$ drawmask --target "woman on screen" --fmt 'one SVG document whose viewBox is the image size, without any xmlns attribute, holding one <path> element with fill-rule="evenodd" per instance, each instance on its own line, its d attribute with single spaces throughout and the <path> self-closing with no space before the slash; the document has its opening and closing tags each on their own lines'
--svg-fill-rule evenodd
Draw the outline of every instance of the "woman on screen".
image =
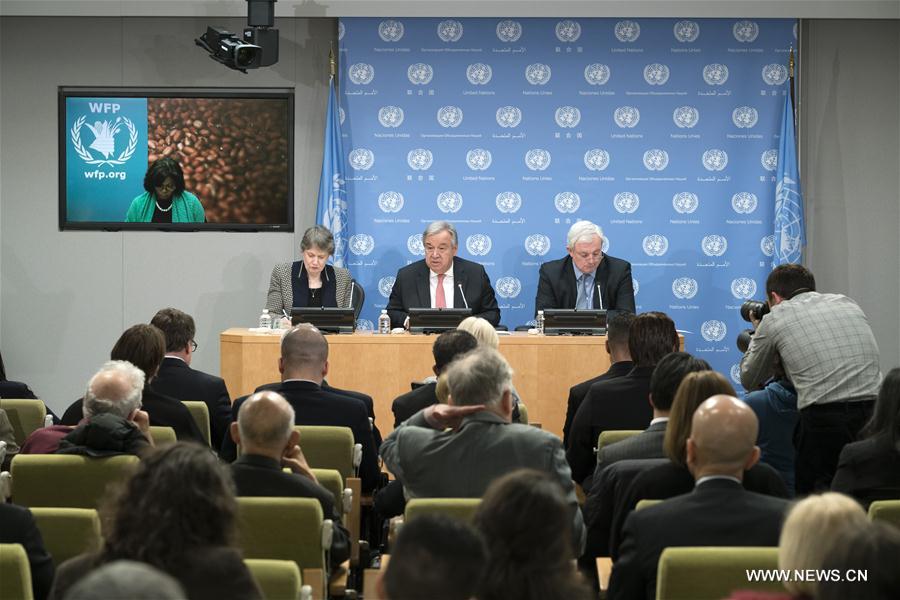
<svg viewBox="0 0 900 600">
<path fill-rule="evenodd" d="M 326 264 L 327 259 L 334 253 L 334 239 L 332 234 L 326 227 L 315 226 L 306 230 L 301 241 L 301 260 L 290 263 L 279 263 L 273 268 L 267 299 L 267 307 L 270 313 L 277 316 L 285 313 L 289 315 L 292 307 L 349 307 L 352 294 L 352 279 L 347 269 Z"/>
<path fill-rule="evenodd" d="M 185 190 L 184 175 L 178 162 L 168 157 L 157 159 L 149 168 L 145 175 L 143 185 L 145 192 L 134 198 L 126 214 L 125 222 L 170 223 L 202 223 L 206 220 L 203 206 L 195 195 Z"/>
</svg>

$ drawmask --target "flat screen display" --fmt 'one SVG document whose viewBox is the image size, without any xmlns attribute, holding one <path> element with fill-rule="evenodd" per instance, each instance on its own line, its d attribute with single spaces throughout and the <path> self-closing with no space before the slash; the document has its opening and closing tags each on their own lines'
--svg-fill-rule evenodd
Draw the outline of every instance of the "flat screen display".
<svg viewBox="0 0 900 600">
<path fill-rule="evenodd" d="M 171 88 L 59 87 L 59 229 L 242 230 L 293 230 L 293 135 L 294 91 L 281 88 Z"/>
</svg>

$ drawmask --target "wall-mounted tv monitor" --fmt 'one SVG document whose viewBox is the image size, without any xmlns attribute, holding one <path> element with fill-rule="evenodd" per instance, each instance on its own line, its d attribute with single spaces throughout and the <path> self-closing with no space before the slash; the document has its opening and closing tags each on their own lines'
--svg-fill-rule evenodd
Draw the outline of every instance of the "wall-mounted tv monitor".
<svg viewBox="0 0 900 600">
<path fill-rule="evenodd" d="M 133 230 L 293 231 L 293 90 L 284 88 L 205 88 L 59 87 L 59 229 Z"/>
</svg>

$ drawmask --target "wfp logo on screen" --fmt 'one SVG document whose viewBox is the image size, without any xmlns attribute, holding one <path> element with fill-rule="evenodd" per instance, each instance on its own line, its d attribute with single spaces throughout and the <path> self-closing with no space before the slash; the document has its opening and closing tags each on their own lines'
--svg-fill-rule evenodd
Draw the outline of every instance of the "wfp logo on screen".
<svg viewBox="0 0 900 600">
<path fill-rule="evenodd" d="M 551 155 L 549 151 L 539 148 L 535 148 L 526 152 L 525 157 L 525 162 L 528 169 L 534 171 L 542 171 L 547 169 L 551 163 Z"/>
<path fill-rule="evenodd" d="M 765 236 L 760 240 L 760 248 L 764 255 L 768 257 L 772 257 L 775 252 L 775 238 L 774 234 Z"/>
<path fill-rule="evenodd" d="M 383 127 L 394 128 L 398 127 L 403 123 L 405 115 L 403 109 L 397 106 L 390 105 L 379 108 L 378 117 L 379 122 Z"/>
<path fill-rule="evenodd" d="M 745 20 L 737 21 L 733 26 L 733 35 L 738 42 L 747 43 L 755 42 L 759 34 L 759 28 L 756 22 Z"/>
<path fill-rule="evenodd" d="M 463 204 L 463 199 L 462 195 L 454 191 L 446 191 L 439 194 L 436 200 L 438 208 L 444 213 L 455 213 L 459 211 Z"/>
<path fill-rule="evenodd" d="M 477 148 L 468 151 L 466 155 L 466 162 L 470 170 L 476 171 L 481 170 L 487 170 L 490 166 L 492 162 L 492 156 L 489 150 L 481 148 Z"/>
<path fill-rule="evenodd" d="M 583 160 L 586 167 L 587 168 L 592 171 L 603 171 L 608 167 L 610 160 L 610 155 L 606 150 L 598 148 L 588 150 L 585 154 Z"/>
<path fill-rule="evenodd" d="M 395 276 L 386 276 L 379 279 L 378 286 L 379 293 L 385 298 L 389 297 L 391 293 L 396 280 Z"/>
<path fill-rule="evenodd" d="M 660 63 L 653 63 L 645 66 L 643 73 L 646 83 L 659 86 L 663 85 L 668 81 L 670 73 L 669 67 Z"/>
<path fill-rule="evenodd" d="M 385 20 L 380 23 L 378 27 L 378 34 L 381 39 L 386 42 L 396 42 L 403 38 L 405 29 L 402 22 L 394 20 Z"/>
<path fill-rule="evenodd" d="M 727 333 L 727 328 L 724 322 L 717 320 L 709 320 L 704 322 L 703 322 L 700 329 L 703 339 L 709 342 L 721 342 L 725 337 Z"/>
<path fill-rule="evenodd" d="M 426 85 L 431 82 L 434 74 L 433 68 L 429 65 L 424 63 L 414 63 L 407 68 L 407 76 L 410 82 L 414 85 Z"/>
<path fill-rule="evenodd" d="M 576 41 L 580 38 L 581 32 L 581 26 L 577 21 L 571 20 L 565 20 L 557 23 L 555 27 L 555 34 L 559 41 L 566 43 L 571 43 Z"/>
<path fill-rule="evenodd" d="M 729 75 L 729 71 L 726 65 L 719 63 L 712 63 L 704 66 L 702 74 L 704 81 L 709 85 L 723 85 L 728 79 Z"/>
<path fill-rule="evenodd" d="M 584 68 L 584 78 L 589 85 L 605 85 L 609 80 L 611 72 L 608 65 L 600 63 L 591 63 Z"/>
<path fill-rule="evenodd" d="M 788 68 L 781 64 L 774 63 L 763 66 L 762 73 L 762 77 L 765 83 L 772 86 L 784 84 L 788 76 Z"/>
<path fill-rule="evenodd" d="M 675 194 L 672 199 L 673 208 L 680 214 L 690 214 L 696 211 L 699 205 L 699 200 L 696 194 L 689 192 L 681 192 Z"/>
<path fill-rule="evenodd" d="M 753 279 L 745 277 L 741 277 L 733 280 L 731 283 L 730 287 L 732 295 L 737 299 L 749 299 L 754 297 L 757 291 L 757 284 Z"/>
<path fill-rule="evenodd" d="M 365 319 L 358 319 L 356 322 L 356 329 L 359 331 L 374 331 L 374 324 L 371 320 Z"/>
<path fill-rule="evenodd" d="M 694 298 L 698 291 L 698 285 L 695 279 L 688 277 L 679 277 L 674 280 L 672 284 L 672 291 L 674 296 L 679 299 L 685 300 Z"/>
<path fill-rule="evenodd" d="M 581 202 L 580 197 L 576 192 L 566 192 L 557 193 L 554 199 L 554 204 L 558 212 L 565 214 L 575 213 L 579 209 Z"/>
<path fill-rule="evenodd" d="M 359 85 L 368 85 L 373 81 L 375 74 L 374 66 L 370 64 L 360 62 L 349 66 L 348 75 L 352 83 Z"/>
<path fill-rule="evenodd" d="M 554 117 L 557 125 L 564 128 L 575 128 L 580 122 L 581 118 L 581 114 L 578 108 L 571 106 L 563 106 L 556 109 Z"/>
<path fill-rule="evenodd" d="M 414 170 L 427 170 L 433 165 L 433 155 L 431 151 L 423 148 L 417 148 L 409 152 L 407 156 L 407 162 L 410 168 Z"/>
<path fill-rule="evenodd" d="M 531 234 L 525 240 L 524 245 L 528 254 L 532 256 L 544 256 L 549 252 L 551 245 L 549 237 L 542 234 Z"/>
<path fill-rule="evenodd" d="M 438 24 L 437 29 L 437 36 L 444 42 L 457 42 L 463 37 L 463 26 L 461 22 L 456 20 L 445 20 Z"/>
<path fill-rule="evenodd" d="M 514 106 L 503 106 L 496 111 L 496 120 L 499 126 L 506 128 L 511 128 L 516 127 L 521 123 L 522 117 L 522 111 L 518 108 Z"/>
<path fill-rule="evenodd" d="M 709 149 L 704 152 L 702 156 L 702 162 L 707 171 L 721 171 L 728 165 L 728 155 L 724 150 L 718 149 Z"/>
<path fill-rule="evenodd" d="M 624 20 L 616 23 L 614 30 L 614 34 L 619 41 L 629 43 L 634 42 L 639 38 L 641 30 L 638 22 L 630 20 Z"/>
<path fill-rule="evenodd" d="M 682 43 L 694 42 L 698 39 L 700 32 L 700 28 L 698 22 L 687 20 L 683 20 L 676 23 L 673 27 L 673 32 L 676 39 Z"/>
<path fill-rule="evenodd" d="M 484 256 L 488 254 L 492 247 L 492 240 L 488 235 L 482 234 L 475 234 L 469 236 L 466 240 L 466 247 L 469 253 L 474 256 Z"/>
<path fill-rule="evenodd" d="M 463 120 L 463 113 L 462 109 L 456 106 L 442 106 L 437 113 L 437 120 L 440 125 L 445 128 L 454 128 L 459 126 Z"/>
<path fill-rule="evenodd" d="M 404 197 L 401 192 L 392 191 L 388 191 L 380 194 L 378 198 L 378 204 L 381 211 L 385 213 L 397 213 L 404 207 Z"/>
<path fill-rule="evenodd" d="M 748 192 L 738 192 L 732 196 L 731 204 L 734 211 L 739 214 L 750 214 L 754 212 L 758 205 L 758 199 L 755 194 Z"/>
<path fill-rule="evenodd" d="M 689 106 L 683 106 L 676 108 L 673 112 L 673 122 L 680 128 L 692 128 L 697 125 L 699 118 L 699 112 L 695 107 Z"/>
<path fill-rule="evenodd" d="M 425 253 L 424 247 L 422 239 L 422 234 L 415 234 L 408 237 L 407 242 L 407 249 L 411 254 L 419 256 L 423 256 Z"/>
<path fill-rule="evenodd" d="M 503 277 L 499 279 L 498 278 L 496 286 L 497 293 L 501 298 L 508 299 L 516 298 L 521 293 L 522 287 L 521 281 L 517 278 L 513 277 Z"/>
<path fill-rule="evenodd" d="M 712 257 L 717 257 L 721 256 L 726 252 L 728 244 L 727 240 L 724 236 L 713 234 L 704 237 L 701 242 L 701 247 L 705 255 Z"/>
<path fill-rule="evenodd" d="M 514 42 L 519 40 L 522 34 L 522 26 L 518 21 L 506 19 L 499 22 L 496 27 L 496 35 L 501 42 Z"/>
<path fill-rule="evenodd" d="M 348 157 L 349 165 L 355 170 L 369 170 L 374 165 L 375 159 L 375 155 L 371 150 L 364 148 L 358 148 L 351 151 Z"/>
<path fill-rule="evenodd" d="M 489 65 L 482 63 L 475 63 L 468 66 L 466 70 L 466 76 L 469 82 L 473 85 L 484 85 L 490 82 L 492 78 L 492 69 Z"/>
<path fill-rule="evenodd" d="M 742 106 L 735 109 L 732 113 L 732 120 L 735 126 L 739 128 L 744 128 L 748 129 L 754 127 L 758 121 L 758 112 L 755 108 L 748 106 Z"/>
<path fill-rule="evenodd" d="M 134 122 L 126 117 L 117 117 L 113 120 L 94 121 L 93 123 L 86 123 L 86 115 L 82 115 L 74 123 L 70 131 L 70 139 L 75 151 L 84 162 L 91 165 L 123 165 L 131 158 L 136 150 L 138 141 L 138 133 Z M 124 134 L 127 130 L 128 135 L 125 147 L 120 153 L 116 154 L 116 140 L 120 133 Z M 94 137 L 86 149 L 82 137 L 82 127 L 86 127 Z M 106 103 L 90 103 L 92 111 L 96 106 L 100 110 L 106 108 Z M 108 109 L 115 111 L 119 110 L 119 105 L 108 103 Z M 103 158 L 96 158 L 90 150 L 98 152 Z"/>
<path fill-rule="evenodd" d="M 614 207 L 620 214 L 632 214 L 637 210 L 640 204 L 640 200 L 638 194 L 631 192 L 620 192 L 615 195 L 613 201 Z"/>
<path fill-rule="evenodd" d="M 662 256 L 667 252 L 669 245 L 668 239 L 664 235 L 658 234 L 652 234 L 643 238 L 642 245 L 644 252 L 649 256 Z"/>
<path fill-rule="evenodd" d="M 651 171 L 662 171 L 668 166 L 669 160 L 668 153 L 661 149 L 650 149 L 645 152 L 643 156 L 643 161 L 645 168 Z"/>
<path fill-rule="evenodd" d="M 522 199 L 520 194 L 510 191 L 498 193 L 495 200 L 497 208 L 503 213 L 515 213 L 522 207 Z"/>
<path fill-rule="evenodd" d="M 614 114 L 614 120 L 618 127 L 623 128 L 633 128 L 640 122 L 640 112 L 636 107 L 628 106 L 622 106 L 615 109 Z"/>
<path fill-rule="evenodd" d="M 542 63 L 534 63 L 527 66 L 525 72 L 526 80 L 532 85 L 544 85 L 550 81 L 552 73 L 550 66 Z"/>
<path fill-rule="evenodd" d="M 349 249 L 354 255 L 361 256 L 369 255 L 375 247 L 375 240 L 371 235 L 365 234 L 357 234 L 350 237 L 348 244 Z"/>
</svg>

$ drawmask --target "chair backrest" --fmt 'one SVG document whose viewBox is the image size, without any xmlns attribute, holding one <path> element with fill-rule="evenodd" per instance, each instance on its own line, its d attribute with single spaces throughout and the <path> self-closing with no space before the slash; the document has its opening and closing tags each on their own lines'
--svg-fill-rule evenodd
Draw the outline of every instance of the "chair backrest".
<svg viewBox="0 0 900 600">
<path fill-rule="evenodd" d="M 339 512 L 343 514 L 343 506 L 344 482 L 343 478 L 339 472 L 333 469 L 327 469 L 311 468 L 312 471 L 318 481 L 318 483 L 331 492 L 334 497 L 334 503 Z"/>
<path fill-rule="evenodd" d="M 0 580 L 2 584 L 3 598 L 27 600 L 33 600 L 32 579 L 27 554 L 21 544 L 0 544 Z"/>
<path fill-rule="evenodd" d="M 81 554 L 99 550 L 102 543 L 100 524 L 97 510 L 84 508 L 33 507 L 31 510 L 46 547 L 56 566 L 68 559 Z"/>
<path fill-rule="evenodd" d="M 345 479 L 354 475 L 353 455 L 355 442 L 351 429 L 347 427 L 321 426 L 309 426 L 302 425 L 294 427 L 300 434 L 300 440 L 299 444 L 310 467 L 337 470 Z"/>
<path fill-rule="evenodd" d="M 481 498 L 414 498 L 407 502 L 404 514 L 404 521 L 407 522 L 416 517 L 425 514 L 441 514 L 467 521 L 472 520 L 481 502 Z"/>
<path fill-rule="evenodd" d="M 727 598 L 732 591 L 740 589 L 775 592 L 784 590 L 780 582 L 749 581 L 747 570 L 778 568 L 778 551 L 776 547 L 670 547 L 663 550 L 658 563 L 657 588 L 656 600 L 695 600 L 699 598 Z"/>
<path fill-rule="evenodd" d="M 245 558 L 292 560 L 302 569 L 325 569 L 325 550 L 322 539 L 323 524 L 324 520 L 320 504 L 316 499 L 304 498 L 238 497 L 238 539 Z"/>
<path fill-rule="evenodd" d="M 261 590 L 263 598 L 270 599 L 301 600 L 302 586 L 302 579 L 300 569 L 294 561 L 286 560 L 256 559 L 244 559 L 245 563 Z"/>
<path fill-rule="evenodd" d="M 174 428 L 166 426 L 150 426 L 150 432 L 154 445 L 157 446 L 172 444 L 177 443 L 177 437 L 175 433 Z"/>
<path fill-rule="evenodd" d="M 30 507 L 57 507 L 96 508 L 106 492 L 107 484 L 125 480 L 140 461 L 135 455 L 121 455 L 103 458 L 92 458 L 75 455 L 35 455 L 17 455 L 11 463 L 12 485 L 12 498 L 15 503 Z"/>
<path fill-rule="evenodd" d="M 882 521 L 900 528 L 900 499 L 896 500 L 885 500 L 875 501 L 870 504 L 868 511 L 869 519 L 873 521 Z"/>
<path fill-rule="evenodd" d="M 209 410 L 207 404 L 202 401 L 181 401 L 188 409 L 199 430 L 203 437 L 208 447 L 211 439 Z"/>
<path fill-rule="evenodd" d="M 0 408 L 4 409 L 12 427 L 16 443 L 21 446 L 30 434 L 35 430 L 43 427 L 46 414 L 46 407 L 43 401 L 34 399 L 0 399 Z"/>
<path fill-rule="evenodd" d="M 522 424 L 529 424 L 528 411 L 527 407 L 524 403 L 520 402 L 518 403 L 519 413 L 519 418 L 518 422 Z"/>
<path fill-rule="evenodd" d="M 606 446 L 623 440 L 638 434 L 641 433 L 641 430 L 608 430 L 600 433 L 597 443 L 597 450 L 601 449 Z"/>
<path fill-rule="evenodd" d="M 634 510 L 642 510 L 656 505 L 662 502 L 662 500 L 656 499 L 643 499 L 639 500 Z"/>
<path fill-rule="evenodd" d="M 365 302 L 365 289 L 354 279 L 352 282 L 352 293 L 351 300 L 354 311 L 355 319 L 359 319 L 360 314 Z"/>
</svg>

